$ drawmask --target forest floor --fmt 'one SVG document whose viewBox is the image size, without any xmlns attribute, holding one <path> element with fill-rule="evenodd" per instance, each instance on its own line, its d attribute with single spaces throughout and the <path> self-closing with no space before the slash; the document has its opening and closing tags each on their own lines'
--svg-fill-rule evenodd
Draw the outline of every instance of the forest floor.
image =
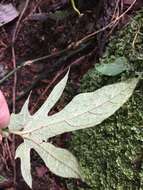
<svg viewBox="0 0 143 190">
<path fill-rule="evenodd" d="M 4 0 L 0 3 L 5 4 L 11 3 L 17 10 L 20 15 L 10 22 L 0 26 L 0 88 L 3 92 L 9 104 L 10 111 L 18 113 L 31 90 L 32 91 L 29 108 L 32 115 L 46 99 L 54 85 L 59 81 L 68 69 L 70 67 L 71 69 L 69 81 L 71 82 L 74 90 L 76 91 L 80 85 L 80 80 L 86 72 L 96 64 L 105 51 L 109 37 L 118 29 L 120 29 L 127 24 L 131 17 L 143 5 L 142 1 L 124 0 L 110 0 L 110 2 L 107 0 L 97 1 L 89 0 L 85 1 L 79 0 L 77 6 L 82 14 L 80 17 L 73 8 L 68 0 L 46 0 L 42 1 L 32 0 Z M 33 156 L 32 160 L 33 176 L 33 190 L 69 190 L 64 180 L 50 173 L 41 161 L 37 163 L 37 156 Z M 5 190 L 11 190 L 15 189 L 13 182 L 13 164 L 9 154 L 9 148 L 13 155 L 13 141 L 9 138 L 8 141 L 1 144 L 0 151 L 1 156 L 0 173 L 3 177 L 0 181 L 0 189 Z M 16 190 L 28 190 L 29 188 L 24 182 L 21 176 L 19 168 L 19 162 L 16 162 L 16 168 L 17 172 L 16 179 Z M 59 137 L 55 140 L 57 145 L 61 147 L 65 147 L 66 139 L 70 137 L 67 135 Z M 17 72 L 13 72 L 10 76 L 6 76 L 10 71 L 15 71 L 18 66 L 20 67 Z M 63 105 L 59 104 L 53 112 L 60 110 Z M 80 182 L 75 180 L 76 186 L 80 185 Z M 18 139 L 16 144 L 20 143 Z"/>
</svg>

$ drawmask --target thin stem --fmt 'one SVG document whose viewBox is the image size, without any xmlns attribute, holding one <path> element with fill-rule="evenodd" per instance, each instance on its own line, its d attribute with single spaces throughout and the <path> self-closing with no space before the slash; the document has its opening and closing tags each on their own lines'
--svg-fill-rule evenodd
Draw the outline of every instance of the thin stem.
<svg viewBox="0 0 143 190">
<path fill-rule="evenodd" d="M 31 60 L 26 61 L 22 63 L 11 71 L 0 80 L 0 84 L 1 84 L 14 74 L 22 68 L 22 67 L 30 65 L 33 63 L 35 63 L 39 61 L 40 61 L 54 57 L 61 55 L 66 52 L 67 52 L 68 49 L 64 49 L 56 53 L 54 53 L 49 55 L 49 54 L 42 57 L 41 57 Z"/>
<path fill-rule="evenodd" d="M 5 76 L 0 80 L 0 84 L 1 84 L 11 76 L 16 72 L 22 68 L 22 67 L 26 65 L 24 64 L 23 64 L 19 66 L 14 69 Z"/>
<path fill-rule="evenodd" d="M 77 13 L 80 17 L 82 15 L 78 9 L 77 8 L 75 4 L 74 0 L 71 0 L 71 3 L 73 8 L 76 13 L 77 11 Z"/>
</svg>

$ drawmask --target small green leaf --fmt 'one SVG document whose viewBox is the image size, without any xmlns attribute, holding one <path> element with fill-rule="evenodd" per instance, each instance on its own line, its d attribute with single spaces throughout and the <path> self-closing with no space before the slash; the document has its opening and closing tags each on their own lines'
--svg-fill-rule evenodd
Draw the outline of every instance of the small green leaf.
<svg viewBox="0 0 143 190">
<path fill-rule="evenodd" d="M 7 180 L 4 176 L 0 175 L 0 183 L 1 183 Z"/>
<path fill-rule="evenodd" d="M 96 70 L 103 75 L 111 76 L 115 76 L 127 70 L 127 59 L 124 57 L 120 57 L 118 58 L 112 63 L 106 64 L 102 64 L 96 67 Z"/>
</svg>

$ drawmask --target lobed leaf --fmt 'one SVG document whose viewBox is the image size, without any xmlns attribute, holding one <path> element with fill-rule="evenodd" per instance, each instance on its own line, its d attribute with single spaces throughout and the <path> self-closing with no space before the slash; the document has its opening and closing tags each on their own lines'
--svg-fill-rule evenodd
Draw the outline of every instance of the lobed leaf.
<svg viewBox="0 0 143 190">
<path fill-rule="evenodd" d="M 81 178 L 81 176 L 78 164 L 75 158 L 71 153 L 64 149 L 58 148 L 51 144 L 47 142 L 48 139 L 57 135 L 64 133 L 95 126 L 103 121 L 109 117 L 123 105 L 129 98 L 132 94 L 136 86 L 138 79 L 134 78 L 126 81 L 102 87 L 102 88 L 93 92 L 87 93 L 83 93 L 76 96 L 64 109 L 57 113 L 51 116 L 48 116 L 48 113 L 58 100 L 63 92 L 68 78 L 68 72 L 65 77 L 59 82 L 50 94 L 48 99 L 34 115 L 30 116 L 28 109 L 28 104 L 29 100 L 27 100 L 22 109 L 20 113 L 12 116 L 12 120 L 10 124 L 9 129 L 11 133 L 19 135 L 24 139 L 24 143 L 21 144 L 16 151 L 16 159 L 18 156 L 21 160 L 21 168 L 22 174 L 25 180 L 30 187 L 32 186 L 32 179 L 30 171 L 30 150 L 33 149 L 37 152 L 44 161 L 46 165 L 51 171 L 57 175 L 64 177 Z M 23 131 L 17 130 L 19 124 L 23 125 Z"/>
</svg>

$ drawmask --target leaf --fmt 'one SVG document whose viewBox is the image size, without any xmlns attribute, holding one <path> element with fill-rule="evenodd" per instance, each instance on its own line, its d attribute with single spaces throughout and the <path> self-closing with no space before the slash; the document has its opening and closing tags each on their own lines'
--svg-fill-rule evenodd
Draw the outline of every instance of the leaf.
<svg viewBox="0 0 143 190">
<path fill-rule="evenodd" d="M 120 57 L 118 58 L 112 63 L 106 64 L 102 64 L 96 67 L 96 70 L 103 75 L 111 76 L 115 76 L 127 70 L 127 59 L 124 57 Z"/>
<path fill-rule="evenodd" d="M 17 17 L 19 13 L 18 12 L 15 8 L 16 7 L 12 7 L 14 6 L 10 3 L 11 4 L 0 4 L 0 27 L 8 23 L 13 20 Z"/>
<path fill-rule="evenodd" d="M 39 154 L 44 161 L 46 165 L 51 171 L 57 175 L 64 177 L 81 178 L 81 174 L 77 162 L 75 158 L 71 153 L 64 149 L 58 148 L 51 144 L 47 142 L 48 139 L 55 136 L 63 133 L 94 126 L 100 123 L 110 116 L 122 106 L 128 99 L 132 95 L 133 91 L 136 86 L 138 79 L 134 78 L 126 81 L 102 87 L 102 88 L 94 92 L 87 93 L 83 93 L 76 96 L 64 109 L 57 113 L 51 116 L 47 115 L 50 110 L 58 100 L 60 97 L 66 84 L 68 76 L 68 72 L 65 77 L 58 83 L 51 93 L 49 97 L 39 110 L 27 120 L 27 124 L 24 119 L 24 127 L 22 131 L 20 131 L 14 130 L 14 122 L 12 128 L 11 133 L 19 135 L 24 139 L 24 143 L 19 146 L 16 152 L 16 159 L 18 156 L 21 160 L 21 165 L 22 175 L 27 183 L 31 188 L 31 177 L 27 177 L 27 173 L 30 175 L 30 169 L 28 164 L 27 163 L 30 162 L 30 150 L 33 149 Z M 21 113 L 28 113 L 28 106 L 25 107 Z M 26 164 L 28 167 L 26 174 Z M 28 100 L 26 104 L 27 106 Z"/>
</svg>

